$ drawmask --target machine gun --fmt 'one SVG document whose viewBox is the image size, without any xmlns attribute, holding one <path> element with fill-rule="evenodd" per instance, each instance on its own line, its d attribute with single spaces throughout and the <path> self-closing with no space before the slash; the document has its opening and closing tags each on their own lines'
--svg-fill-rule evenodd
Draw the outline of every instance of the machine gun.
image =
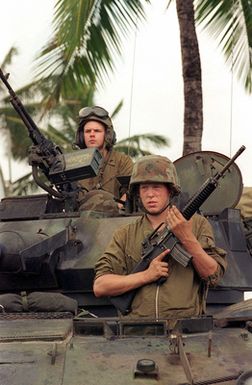
<svg viewBox="0 0 252 385">
<path fill-rule="evenodd" d="M 32 167 L 32 171 L 33 177 L 38 186 L 39 186 L 53 196 L 65 202 L 65 211 L 74 211 L 76 207 L 76 199 L 78 192 L 78 188 L 73 182 L 78 180 L 92 177 L 97 175 L 102 158 L 100 152 L 96 149 L 88 149 L 75 151 L 67 154 L 63 154 L 62 150 L 50 140 L 45 137 L 40 131 L 33 120 L 12 88 L 8 81 L 9 74 L 5 75 L 0 67 L 0 77 L 2 81 L 7 88 L 10 96 L 10 102 L 24 123 L 28 130 L 29 136 L 33 144 L 29 150 L 29 163 Z M 39 176 L 39 169 L 55 187 L 55 188 L 46 184 Z"/>
<path fill-rule="evenodd" d="M 153 259 L 160 255 L 165 249 L 170 249 L 169 255 L 171 256 L 184 267 L 188 266 L 192 258 L 183 248 L 177 239 L 167 226 L 158 234 L 158 229 L 151 233 L 150 236 L 145 239 L 142 244 L 142 257 L 139 263 L 135 267 L 131 273 L 135 273 L 146 270 Z M 219 179 L 223 177 L 225 173 L 230 167 L 241 153 L 245 150 L 245 146 L 242 146 L 236 153 L 216 175 L 207 179 L 196 193 L 190 198 L 181 211 L 186 220 L 188 220 L 198 211 L 200 207 L 218 186 Z M 131 304 L 138 289 L 134 289 L 117 296 L 109 297 L 112 303 L 123 315 L 128 314 L 131 310 Z M 165 282 L 166 278 L 160 277 L 157 282 L 159 285 Z M 168 256 L 166 256 L 164 260 L 167 260 Z"/>
</svg>

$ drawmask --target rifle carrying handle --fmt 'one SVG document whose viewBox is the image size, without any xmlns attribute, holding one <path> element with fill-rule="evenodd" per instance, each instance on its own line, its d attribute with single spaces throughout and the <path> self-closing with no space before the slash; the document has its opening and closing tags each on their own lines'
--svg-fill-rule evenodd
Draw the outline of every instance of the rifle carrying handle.
<svg viewBox="0 0 252 385">
<path fill-rule="evenodd" d="M 210 195 L 214 191 L 218 184 L 218 180 L 223 176 L 226 171 L 240 154 L 245 150 L 245 146 L 241 146 L 241 147 L 236 153 L 228 162 L 221 171 L 214 176 L 210 178 L 202 185 L 200 189 L 188 202 L 182 211 L 182 213 L 188 221 L 192 216 L 199 208 Z M 126 292 L 120 296 L 111 297 L 111 301 L 114 305 L 123 315 L 128 314 L 131 310 L 131 304 L 133 300 L 136 293 L 137 289 Z M 175 258 L 180 258 L 176 260 L 186 267 L 190 262 L 192 258 L 177 242 L 172 251 L 174 250 L 174 255 L 171 251 L 171 255 Z M 148 264 L 144 259 L 136 266 L 132 273 L 143 270 L 147 268 L 150 261 L 161 252 L 160 248 L 159 244 L 157 253 L 157 248 L 154 248 L 151 253 L 153 258 L 149 258 Z M 157 281 L 159 285 L 166 281 L 166 277 L 162 277 Z M 182 251 L 182 254 L 186 253 L 187 255 L 182 255 L 182 264 L 180 259 Z M 165 248 L 170 248 L 168 243 Z M 167 258 L 168 256 L 164 257 Z"/>
</svg>

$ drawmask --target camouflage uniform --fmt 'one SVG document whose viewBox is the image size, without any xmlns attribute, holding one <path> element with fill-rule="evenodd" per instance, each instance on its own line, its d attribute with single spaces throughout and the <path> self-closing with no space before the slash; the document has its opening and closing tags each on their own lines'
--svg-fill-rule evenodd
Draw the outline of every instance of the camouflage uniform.
<svg viewBox="0 0 252 385">
<path fill-rule="evenodd" d="M 226 268 L 225 251 L 215 247 L 214 238 L 211 226 L 207 219 L 197 214 L 192 217 L 192 231 L 206 253 L 216 260 L 218 265 L 216 273 L 206 279 L 202 279 L 191 264 L 185 268 L 172 258 L 169 259 L 169 277 L 161 286 L 154 282 L 143 286 L 138 289 L 132 304 L 132 311 L 126 317 L 132 318 L 139 317 L 144 317 L 160 319 L 165 319 L 195 316 L 202 314 L 205 310 L 205 298 L 208 286 L 217 284 L 223 275 Z M 112 274 L 125 275 L 130 274 L 141 258 L 141 249 L 142 241 L 154 231 L 146 215 L 144 215 L 132 223 L 119 229 L 114 234 L 112 240 L 101 257 L 97 262 L 95 267 L 96 271 L 95 279 L 105 274 Z M 180 188 L 175 167 L 169 159 L 161 156 L 152 155 L 144 157 L 136 162 L 133 169 L 130 184 L 130 192 L 133 196 L 138 197 L 138 188 L 141 183 L 151 183 L 155 182 L 167 184 L 172 197 L 180 193 Z"/>
<path fill-rule="evenodd" d="M 109 157 L 103 171 L 103 166 L 101 167 L 101 171 L 98 176 L 91 178 L 85 179 L 78 182 L 78 184 L 84 189 L 80 196 L 81 200 L 86 191 L 90 191 L 96 189 L 102 189 L 110 193 L 117 198 L 120 198 L 127 190 L 127 188 L 121 186 L 117 179 L 117 176 L 130 176 L 132 171 L 133 163 L 131 158 L 123 153 L 117 151 L 113 150 L 109 153 Z"/>
<path fill-rule="evenodd" d="M 118 205 L 115 200 L 113 195 L 111 193 L 101 190 L 93 190 L 86 193 L 81 201 L 80 207 L 78 208 L 82 211 L 85 211 L 85 215 L 97 217 L 110 217 L 119 215 L 119 210 Z"/>
</svg>

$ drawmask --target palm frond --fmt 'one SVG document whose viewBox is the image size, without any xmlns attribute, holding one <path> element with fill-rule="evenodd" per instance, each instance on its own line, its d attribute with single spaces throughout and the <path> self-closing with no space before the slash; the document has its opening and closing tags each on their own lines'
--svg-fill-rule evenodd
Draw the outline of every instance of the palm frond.
<svg viewBox="0 0 252 385">
<path fill-rule="evenodd" d="M 15 195 L 25 195 L 33 193 L 38 191 L 38 187 L 34 180 L 33 179 L 32 174 L 30 171 L 29 173 L 18 179 L 14 182 L 12 184 L 12 193 Z"/>
<path fill-rule="evenodd" d="M 3 63 L 2 61 L 1 66 L 2 70 L 4 70 L 7 65 L 11 64 L 12 61 L 14 56 L 18 55 L 18 49 L 14 46 L 9 49 L 11 50 L 9 50 L 4 58 Z"/>
<path fill-rule="evenodd" d="M 136 21 L 144 18 L 143 3 L 141 0 L 133 0 L 127 1 L 119 0 L 115 1 L 111 0 L 101 1 L 94 0 L 90 1 L 82 0 L 58 0 L 55 7 L 54 22 L 54 34 L 48 43 L 44 46 L 39 55 L 37 61 L 37 75 L 49 78 L 53 75 L 58 79 L 52 90 L 47 102 L 52 98 L 57 100 L 61 92 L 62 88 L 74 89 L 77 83 L 81 81 L 81 84 L 90 83 L 94 84 L 96 79 L 102 80 L 109 70 L 113 70 L 113 62 L 115 55 L 120 53 L 122 36 L 128 32 L 132 26 L 136 25 Z M 148 3 L 151 0 L 143 0 Z"/>
<path fill-rule="evenodd" d="M 114 109 L 110 115 L 112 119 L 118 114 L 123 106 L 123 100 L 121 100 Z"/>
<path fill-rule="evenodd" d="M 129 143 L 133 144 L 133 143 L 138 146 L 140 145 L 140 141 L 145 143 L 146 144 L 150 144 L 154 145 L 159 148 L 165 146 L 169 146 L 169 139 L 161 135 L 151 134 L 153 133 L 147 133 L 145 134 L 139 135 L 135 135 L 131 137 L 123 139 L 117 142 L 116 146 L 123 144 Z"/>
<path fill-rule="evenodd" d="M 149 145 L 156 148 L 161 148 L 169 145 L 169 139 L 161 135 L 157 135 L 150 133 L 146 133 L 148 134 L 137 135 L 127 138 L 121 140 L 116 143 L 115 147 L 117 151 L 123 152 L 129 155 L 133 158 L 137 158 L 146 155 L 150 155 L 151 153 L 148 148 Z"/>
<path fill-rule="evenodd" d="M 200 24 L 211 33 L 215 40 L 217 40 L 225 55 L 228 64 L 236 72 L 238 77 L 243 83 L 247 91 L 251 93 L 252 91 L 252 4 L 250 0 L 198 0 L 195 12 L 196 20 Z"/>
<path fill-rule="evenodd" d="M 151 153 L 150 151 L 142 149 L 143 148 L 137 148 L 133 146 L 127 145 L 118 145 L 117 147 L 116 145 L 116 150 L 120 152 L 124 153 L 128 155 L 132 158 L 135 159 L 141 157 L 141 156 L 150 155 Z"/>
<path fill-rule="evenodd" d="M 15 57 L 18 53 L 18 49 L 15 47 L 11 47 L 4 58 L 2 63 L 1 64 L 1 68 L 4 73 L 6 68 L 12 62 L 14 55 Z M 0 91 L 6 91 L 6 89 L 3 83 L 1 81 L 0 83 Z"/>
</svg>

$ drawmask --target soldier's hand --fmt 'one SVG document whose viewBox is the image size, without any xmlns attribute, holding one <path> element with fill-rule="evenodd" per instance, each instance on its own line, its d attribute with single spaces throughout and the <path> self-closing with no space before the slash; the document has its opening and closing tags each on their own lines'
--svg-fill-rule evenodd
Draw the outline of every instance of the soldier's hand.
<svg viewBox="0 0 252 385">
<path fill-rule="evenodd" d="M 177 207 L 173 205 L 167 209 L 167 213 L 166 222 L 169 228 L 178 239 L 183 243 L 184 240 L 193 237 L 192 228 L 192 222 L 190 219 L 189 221 L 185 219 L 181 212 L 177 209 Z"/>
<path fill-rule="evenodd" d="M 147 270 L 145 270 L 147 282 L 152 282 L 157 281 L 160 277 L 164 277 L 167 278 L 168 276 L 169 269 L 168 264 L 167 262 L 163 261 L 164 257 L 171 251 L 168 249 L 152 260 Z"/>
</svg>

